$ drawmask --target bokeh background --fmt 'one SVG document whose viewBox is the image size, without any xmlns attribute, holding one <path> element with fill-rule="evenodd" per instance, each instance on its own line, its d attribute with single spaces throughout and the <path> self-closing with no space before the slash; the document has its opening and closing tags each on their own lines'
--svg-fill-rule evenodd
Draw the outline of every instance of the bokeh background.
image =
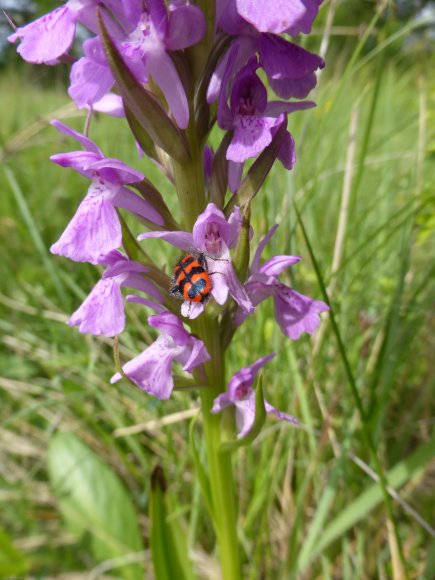
<svg viewBox="0 0 435 580">
<path fill-rule="evenodd" d="M 271 578 L 433 578 L 435 573 L 434 488 L 434 301 L 435 2 L 415 1 L 325 0 L 312 35 L 299 41 L 328 61 L 313 96 L 318 108 L 291 116 L 290 128 L 297 142 L 298 163 L 291 174 L 276 166 L 255 201 L 252 226 L 259 237 L 278 221 L 280 229 L 266 251 L 301 255 L 304 259 L 286 278 L 294 288 L 320 300 L 326 288 L 335 312 L 336 327 L 327 316 L 317 334 L 292 343 L 281 335 L 268 302 L 239 331 L 229 353 L 228 374 L 273 350 L 278 354 L 265 373 L 265 391 L 272 404 L 301 418 L 302 430 L 270 420 L 253 447 L 242 449 L 235 456 L 240 512 L 240 532 L 246 579 Z M 5 40 L 10 27 L 1 19 L 0 110 L 0 577 L 83 579 L 153 577 L 149 540 L 150 474 L 159 463 L 167 479 L 166 515 L 182 536 L 199 578 L 220 578 L 212 550 L 214 538 L 195 475 L 191 448 L 202 454 L 201 429 L 188 430 L 199 403 L 194 392 L 178 392 L 165 404 L 125 384 L 109 385 L 114 367 L 111 341 L 81 334 L 64 323 L 100 277 L 96 268 L 50 255 L 48 248 L 58 238 L 87 189 L 86 179 L 50 163 L 48 156 L 74 146 L 47 124 L 55 117 L 82 130 L 85 117 L 67 100 L 68 69 L 31 66 L 21 61 Z M 159 187 L 176 212 L 175 195 L 147 161 L 138 159 L 133 140 L 122 120 L 99 117 L 92 121 L 91 135 L 108 156 L 118 157 L 141 170 Z M 140 308 L 131 304 L 120 353 L 124 361 L 135 355 L 154 337 Z M 364 437 L 351 386 L 358 390 L 389 487 L 393 509 L 389 517 Z M 2 0 L 0 4 L 19 25 L 55 7 L 55 1 Z M 171 266 L 178 255 L 157 241 L 149 241 L 157 262 Z M 58 481 L 67 481 L 69 493 L 59 493 Z"/>
</svg>

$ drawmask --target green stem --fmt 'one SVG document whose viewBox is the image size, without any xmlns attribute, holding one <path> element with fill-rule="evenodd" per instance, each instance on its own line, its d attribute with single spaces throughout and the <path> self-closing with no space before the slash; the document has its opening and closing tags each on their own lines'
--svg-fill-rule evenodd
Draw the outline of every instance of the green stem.
<svg viewBox="0 0 435 580">
<path fill-rule="evenodd" d="M 222 419 L 221 414 L 214 415 L 210 413 L 215 397 L 225 390 L 225 363 L 218 333 L 213 321 L 204 317 L 200 325 L 200 335 L 204 342 L 211 357 L 211 361 L 206 366 L 209 388 L 201 390 L 201 398 L 205 439 L 209 469 L 209 476 L 212 500 L 214 523 L 219 549 L 223 580 L 237 580 L 242 578 L 237 531 L 237 511 L 235 495 L 235 486 L 230 453 L 219 451 L 222 438 Z"/>
<path fill-rule="evenodd" d="M 221 414 L 214 415 L 210 413 L 215 397 L 225 390 L 225 364 L 219 327 L 208 311 L 191 325 L 206 347 L 211 359 L 205 366 L 207 377 L 207 388 L 201 390 L 201 397 L 204 429 L 212 503 L 213 522 L 217 539 L 222 570 L 223 580 L 238 580 L 242 579 L 237 530 L 237 513 L 234 481 L 230 454 L 220 451 L 223 423 Z M 175 182 L 182 212 L 183 226 L 190 232 L 198 216 L 205 208 L 206 202 L 203 167 L 203 155 L 197 139 L 196 128 L 192 120 L 187 132 L 191 155 L 191 161 L 183 165 L 175 162 L 173 166 Z"/>
</svg>

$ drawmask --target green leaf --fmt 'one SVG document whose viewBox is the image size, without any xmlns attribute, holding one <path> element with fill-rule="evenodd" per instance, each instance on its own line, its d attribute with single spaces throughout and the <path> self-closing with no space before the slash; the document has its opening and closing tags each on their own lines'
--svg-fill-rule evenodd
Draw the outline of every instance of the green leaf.
<svg viewBox="0 0 435 580">
<path fill-rule="evenodd" d="M 176 222 L 173 217 L 161 194 L 151 182 L 146 177 L 141 181 L 130 185 L 139 192 L 143 198 L 149 202 L 160 214 L 164 221 L 163 229 L 168 230 L 176 230 L 181 228 Z M 162 229 L 162 226 L 151 224 L 153 229 Z"/>
<path fill-rule="evenodd" d="M 149 270 L 149 272 L 143 275 L 148 278 L 153 282 L 158 284 L 165 292 L 169 285 L 169 277 L 157 267 L 151 258 L 138 243 L 120 212 L 118 211 L 118 216 L 121 224 L 123 245 L 125 251 L 130 260 L 136 261 L 146 266 Z"/>
<path fill-rule="evenodd" d="M 226 156 L 227 149 L 231 141 L 233 134 L 232 132 L 227 132 L 223 138 L 213 158 L 211 178 L 210 183 L 210 198 L 219 208 L 223 207 L 225 200 L 225 195 L 227 190 L 228 174 L 228 163 Z"/>
<path fill-rule="evenodd" d="M 178 520 L 174 518 L 168 518 L 167 485 L 162 468 L 158 465 L 154 470 L 151 477 L 150 514 L 151 529 L 150 534 L 150 540 L 152 556 L 156 578 L 160 580 L 170 580 L 174 579 L 187 580 L 194 580 L 192 565 L 188 557 L 188 548 L 186 540 L 186 534 L 179 524 Z"/>
<path fill-rule="evenodd" d="M 247 206 L 241 209 L 242 217 L 242 225 L 238 241 L 234 253 L 233 264 L 239 279 L 243 284 L 247 277 L 249 267 L 250 255 L 250 220 L 251 216 L 250 205 L 248 204 Z"/>
<path fill-rule="evenodd" d="M 0 527 L 0 577 L 13 576 L 11 575 L 17 576 L 25 573 L 28 569 L 28 565 L 23 554 L 16 548 L 7 533 Z"/>
<path fill-rule="evenodd" d="M 232 441 L 226 441 L 221 444 L 220 451 L 223 452 L 233 451 L 242 446 L 250 445 L 260 433 L 266 418 L 266 410 L 264 400 L 262 384 L 262 374 L 260 374 L 257 380 L 255 408 L 255 417 L 253 425 L 250 431 L 245 437 Z"/>
<path fill-rule="evenodd" d="M 138 82 L 125 63 L 109 35 L 100 12 L 98 12 L 98 18 L 100 30 L 108 62 L 117 84 L 122 97 L 131 113 L 145 132 L 157 146 L 161 147 L 167 154 L 181 163 L 187 161 L 190 157 L 186 141 L 182 133 L 172 121 L 151 93 Z"/>
<path fill-rule="evenodd" d="M 127 103 L 124 101 L 124 109 L 126 114 L 126 118 L 135 139 L 147 156 L 155 160 L 159 161 L 155 146 L 153 141 L 148 133 L 144 129 L 130 109 Z"/>
<path fill-rule="evenodd" d="M 85 535 L 89 535 L 90 547 L 95 558 L 99 562 L 109 559 L 118 558 L 142 551 L 143 546 L 134 506 L 124 487 L 117 476 L 97 455 L 72 433 L 60 432 L 51 439 L 48 453 L 49 473 L 52 486 L 58 500 L 60 510 L 68 526 L 77 537 L 83 539 Z M 143 579 L 144 569 L 140 564 L 128 564 L 116 569 L 122 577 L 128 580 L 139 580 Z"/>
<path fill-rule="evenodd" d="M 287 128 L 287 124 L 285 121 L 277 131 L 271 142 L 264 150 L 252 165 L 242 182 L 236 194 L 232 196 L 225 209 L 225 213 L 227 217 L 235 205 L 244 206 L 252 200 L 258 192 L 270 171 L 273 164 L 277 158 L 282 145 Z"/>
</svg>

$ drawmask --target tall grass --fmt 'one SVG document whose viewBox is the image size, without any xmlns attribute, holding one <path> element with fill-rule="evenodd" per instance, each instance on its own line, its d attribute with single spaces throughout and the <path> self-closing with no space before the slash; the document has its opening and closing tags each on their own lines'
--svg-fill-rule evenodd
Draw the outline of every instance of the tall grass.
<svg viewBox="0 0 435 580">
<path fill-rule="evenodd" d="M 276 166 L 256 201 L 254 229 L 257 241 L 275 221 L 281 226 L 266 252 L 303 255 L 303 260 L 287 277 L 295 289 L 321 299 L 326 292 L 334 317 L 326 317 L 316 336 L 295 342 L 284 340 L 273 320 L 272 304 L 264 303 L 239 331 L 229 356 L 228 374 L 273 350 L 278 356 L 265 372 L 264 388 L 271 403 L 300 417 L 303 429 L 270 422 L 251 448 L 238 451 L 235 457 L 240 506 L 240 539 L 244 550 L 245 578 L 430 578 L 435 564 L 433 517 L 433 380 L 431 308 L 433 299 L 433 196 L 434 186 L 433 81 L 426 73 L 425 63 L 390 48 L 388 36 L 371 51 L 339 56 L 331 39 L 327 69 L 322 74 L 315 97 L 317 109 L 292 116 L 290 125 L 298 146 L 298 164 L 291 174 Z M 48 118 L 61 117 L 80 129 L 84 119 L 68 106 L 63 87 L 38 88 L 37 75 L 30 79 L 5 70 L 0 77 L 0 128 L 2 167 L 0 174 L 0 232 L 3 251 L 0 263 L 0 390 L 2 417 L 0 448 L 0 576 L 26 574 L 36 577 L 129 577 L 135 568 L 99 552 L 66 516 L 64 500 L 49 481 L 47 449 L 57 431 L 71 431 L 101 459 L 95 462 L 95 481 L 117 475 L 131 496 L 138 519 L 144 550 L 124 561 L 152 577 L 149 541 L 150 472 L 157 463 L 163 467 L 168 483 L 168 521 L 177 521 L 183 530 L 199 578 L 217 578 L 212 533 L 196 479 L 188 434 L 189 422 L 198 401 L 195 393 L 178 392 L 164 404 L 125 384 L 109 385 L 113 369 L 111 341 L 80 335 L 64 323 L 99 277 L 95 268 L 49 255 L 48 247 L 57 239 L 85 191 L 86 181 L 67 170 L 50 165 L 47 156 L 72 146 L 47 125 Z M 175 194 L 146 161 L 137 159 L 134 143 L 120 120 L 96 119 L 90 132 L 107 155 L 118 157 L 145 171 L 174 205 Z M 131 305 L 126 335 L 122 335 L 121 358 L 126 361 L 150 341 L 142 310 Z M 177 255 L 150 239 L 148 249 L 170 267 Z M 202 444 L 194 427 L 191 433 L 200 457 Z M 78 487 L 88 472 L 77 467 Z M 89 531 L 98 535 L 97 525 L 89 516 Z M 342 63 L 351 61 L 344 76 Z"/>
</svg>

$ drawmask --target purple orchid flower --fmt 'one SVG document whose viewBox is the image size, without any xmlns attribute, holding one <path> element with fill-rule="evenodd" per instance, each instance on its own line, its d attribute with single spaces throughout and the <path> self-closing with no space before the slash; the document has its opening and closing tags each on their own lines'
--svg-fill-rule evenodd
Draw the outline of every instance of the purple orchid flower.
<svg viewBox="0 0 435 580">
<path fill-rule="evenodd" d="M 218 123 L 221 128 L 234 131 L 233 137 L 225 155 L 229 162 L 229 188 L 234 192 L 239 188 L 244 162 L 249 158 L 255 158 L 271 143 L 273 136 L 278 129 L 286 120 L 286 114 L 298 110 L 305 109 L 315 106 L 311 101 L 287 103 L 279 101 L 267 102 L 267 89 L 256 74 L 259 64 L 256 57 L 251 58 L 248 63 L 239 70 L 233 82 L 230 97 L 230 106 L 227 102 L 226 87 L 231 77 L 239 48 L 236 44 L 231 50 L 226 69 L 222 82 L 222 88 L 219 96 Z M 287 169 L 291 169 L 295 162 L 294 140 L 287 131 L 286 138 L 279 154 L 279 158 Z"/>
<path fill-rule="evenodd" d="M 174 246 L 183 250 L 203 253 L 206 260 L 208 269 L 212 278 L 212 294 L 217 303 L 221 305 L 225 303 L 229 293 L 246 314 L 253 312 L 253 306 L 246 292 L 238 279 L 231 262 L 230 249 L 235 247 L 240 232 L 242 220 L 240 210 L 236 207 L 227 221 L 222 211 L 217 208 L 215 204 L 210 203 L 204 212 L 200 214 L 193 227 L 192 233 L 177 231 L 161 231 L 147 232 L 139 236 L 138 241 L 150 238 L 161 238 Z M 204 309 L 204 304 L 185 301 L 180 309 L 183 316 L 193 319 L 200 315 Z"/>
<path fill-rule="evenodd" d="M 261 368 L 275 356 L 275 353 L 262 357 L 249 366 L 241 369 L 235 373 L 228 384 L 228 391 L 221 394 L 214 400 L 214 404 L 210 412 L 215 414 L 232 405 L 236 406 L 236 421 L 239 431 L 237 438 L 241 438 L 247 435 L 252 428 L 255 418 L 255 391 L 253 387 L 254 380 Z M 264 400 L 266 413 L 273 413 L 278 419 L 288 421 L 297 426 L 299 422 L 295 417 L 279 411 Z"/>
<path fill-rule="evenodd" d="M 125 324 L 125 315 L 121 287 L 127 287 L 146 293 L 159 303 L 163 303 L 163 297 L 161 293 L 153 283 L 145 278 L 142 274 L 148 272 L 147 268 L 127 258 L 117 251 L 113 251 L 99 262 L 107 267 L 102 277 L 82 304 L 73 314 L 67 323 L 73 326 L 78 326 L 80 333 L 90 333 L 96 336 L 103 335 L 110 337 L 120 334 L 124 330 Z"/>
<path fill-rule="evenodd" d="M 120 247 L 122 240 L 121 226 L 115 208 L 122 208 L 137 214 L 154 223 L 160 225 L 164 223 L 162 217 L 147 201 L 123 186 L 143 179 L 143 174 L 131 168 L 119 160 L 106 158 L 93 141 L 57 120 L 51 123 L 61 132 L 75 139 L 84 146 L 85 150 L 59 154 L 52 156 L 51 160 L 64 167 L 71 167 L 93 181 L 86 196 L 79 206 L 76 213 L 58 241 L 50 247 L 52 253 L 61 255 L 76 261 L 85 261 L 95 264 L 100 263 L 101 257 Z"/>
<path fill-rule="evenodd" d="M 302 333 L 312 334 L 320 324 L 319 314 L 330 309 L 324 302 L 314 300 L 297 292 L 280 282 L 279 275 L 287 268 L 299 262 L 301 257 L 282 255 L 272 257 L 260 266 L 261 255 L 265 246 L 275 232 L 278 226 L 274 225 L 259 245 L 251 265 L 250 276 L 245 284 L 245 288 L 253 304 L 257 305 L 270 296 L 274 297 L 274 304 L 275 318 L 283 334 L 294 340 L 299 339 Z M 236 316 L 236 323 L 241 324 L 245 317 L 245 313 L 239 311 Z"/>
<path fill-rule="evenodd" d="M 234 0 L 239 15 L 245 20 L 254 26 L 260 32 L 272 32 L 276 34 L 286 33 L 293 36 L 303 33 L 308 34 L 311 30 L 312 24 L 317 15 L 320 5 L 323 0 L 274 0 L 270 1 L 266 4 L 260 0 Z"/>
<path fill-rule="evenodd" d="M 235 43 L 240 48 L 234 67 L 237 71 L 253 54 L 258 53 L 260 64 L 264 69 L 270 84 L 277 95 L 286 99 L 293 97 L 300 99 L 305 98 L 316 85 L 316 78 L 315 71 L 326 66 L 322 58 L 274 34 L 264 31 L 259 31 L 241 17 L 237 9 L 236 0 L 231 0 L 222 8 L 219 25 L 225 32 L 238 37 Z M 221 85 L 230 54 L 229 50 L 217 67 L 212 77 L 207 94 L 207 99 L 210 104 L 218 97 Z M 263 9 L 263 13 L 269 13 L 269 7 Z M 292 1 L 283 3 L 291 7 Z M 285 13 L 284 6 L 281 13 Z"/>
<path fill-rule="evenodd" d="M 162 400 L 167 400 L 170 396 L 174 386 L 172 374 L 172 365 L 174 361 L 180 362 L 184 371 L 191 373 L 194 368 L 211 359 L 202 341 L 195 338 L 186 331 L 177 316 L 168 311 L 148 317 L 148 323 L 162 333 L 154 343 L 139 355 L 124 365 L 123 370 L 127 377 L 133 381 L 140 389 Z M 121 380 L 121 374 L 117 373 L 111 378 L 111 384 Z"/>
<path fill-rule="evenodd" d="M 205 31 L 205 20 L 201 10 L 187 1 L 179 0 L 171 3 L 167 9 L 163 0 L 149 0 L 146 10 L 140 2 L 133 2 L 132 10 L 125 10 L 124 3 L 118 2 L 109 7 L 119 23 L 118 30 L 110 30 L 111 34 L 125 61 L 139 82 L 145 83 L 150 75 L 163 92 L 173 115 L 179 127 L 185 129 L 189 120 L 189 112 L 186 94 L 178 73 L 167 51 L 182 50 L 200 41 Z M 88 39 L 84 44 L 85 55 L 72 66 L 69 94 L 80 108 L 91 104 L 98 100 L 112 87 L 115 82 L 106 59 L 100 37 Z"/>
</svg>

